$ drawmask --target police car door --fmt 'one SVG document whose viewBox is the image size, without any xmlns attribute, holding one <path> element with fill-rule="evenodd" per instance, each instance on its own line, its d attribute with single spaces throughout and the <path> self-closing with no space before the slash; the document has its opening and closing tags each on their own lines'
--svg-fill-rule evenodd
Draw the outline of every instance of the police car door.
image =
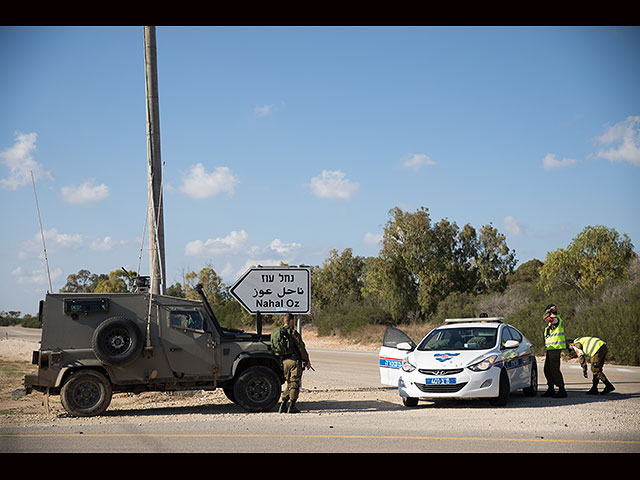
<svg viewBox="0 0 640 480">
<path fill-rule="evenodd" d="M 518 385 L 523 388 L 530 386 L 531 374 L 531 370 L 535 361 L 535 358 L 532 353 L 531 345 L 525 337 L 516 329 L 509 325 L 508 328 L 512 339 L 520 343 L 517 349 L 518 363 L 518 369 L 517 373 L 518 377 Z"/>
<path fill-rule="evenodd" d="M 415 344 L 405 333 L 398 329 L 393 327 L 388 327 L 385 331 L 383 342 L 379 352 L 379 360 L 380 378 L 383 385 L 397 386 L 403 360 L 411 350 L 415 348 Z M 400 344 L 409 344 L 410 350 L 398 348 Z"/>
<path fill-rule="evenodd" d="M 511 388 L 512 391 L 525 386 L 525 379 L 529 379 L 525 374 L 523 354 L 524 346 L 520 343 L 522 339 L 512 334 L 512 330 L 508 325 L 504 325 L 502 329 L 500 342 L 501 348 L 501 353 L 505 367 L 507 371 Z M 514 341 L 518 343 L 518 346 L 509 348 L 506 347 L 507 342 L 513 343 Z"/>
</svg>

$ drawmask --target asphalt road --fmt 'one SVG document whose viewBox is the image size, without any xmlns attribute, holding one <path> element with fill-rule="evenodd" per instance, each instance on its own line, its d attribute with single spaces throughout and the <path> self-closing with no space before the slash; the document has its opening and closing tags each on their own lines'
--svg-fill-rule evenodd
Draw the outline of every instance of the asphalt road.
<svg viewBox="0 0 640 480">
<path fill-rule="evenodd" d="M 315 371 L 305 371 L 299 405 L 303 413 L 296 415 L 280 414 L 276 412 L 249 414 L 223 399 L 206 405 L 184 406 L 177 404 L 138 410 L 134 408 L 110 410 L 102 417 L 90 419 L 69 418 L 63 415 L 27 426 L 0 423 L 0 452 L 218 452 L 308 452 L 341 453 L 378 452 L 382 453 L 441 452 L 573 452 L 577 453 L 640 452 L 640 367 L 605 365 L 605 371 L 616 387 L 616 391 L 606 396 L 590 396 L 583 393 L 591 386 L 577 364 L 563 363 L 562 367 L 569 395 L 567 399 L 529 398 L 515 392 L 506 407 L 492 407 L 485 401 L 420 402 L 417 408 L 404 408 L 394 388 L 380 386 L 377 352 L 309 349 Z M 541 374 L 541 391 L 545 379 Z"/>
</svg>

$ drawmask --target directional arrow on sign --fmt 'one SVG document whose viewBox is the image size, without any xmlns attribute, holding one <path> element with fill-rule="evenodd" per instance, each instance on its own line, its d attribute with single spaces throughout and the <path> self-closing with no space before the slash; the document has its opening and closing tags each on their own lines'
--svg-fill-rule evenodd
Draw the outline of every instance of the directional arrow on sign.
<svg viewBox="0 0 640 480">
<path fill-rule="evenodd" d="M 310 269 L 303 267 L 256 267 L 248 270 L 237 280 L 230 290 L 231 295 L 238 300 L 243 307 L 251 314 L 262 313 L 266 314 L 291 312 L 290 313 L 306 314 L 310 313 Z"/>
</svg>

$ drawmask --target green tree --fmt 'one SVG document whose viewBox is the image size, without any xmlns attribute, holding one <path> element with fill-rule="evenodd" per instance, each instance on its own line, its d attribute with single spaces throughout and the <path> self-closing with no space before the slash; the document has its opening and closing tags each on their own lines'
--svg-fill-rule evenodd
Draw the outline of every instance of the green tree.
<svg viewBox="0 0 640 480">
<path fill-rule="evenodd" d="M 582 297 L 596 293 L 607 281 L 624 278 L 627 274 L 630 261 L 635 255 L 631 241 L 626 234 L 621 235 L 614 229 L 599 225 L 585 227 L 572 241 L 565 250 L 561 248 L 547 254 L 545 263 L 540 269 L 540 283 L 545 292 L 550 293 L 556 289 L 566 287 L 574 290 Z"/>
<path fill-rule="evenodd" d="M 215 271 L 212 265 L 208 264 L 197 273 L 192 271 L 185 275 L 184 286 L 185 298 L 189 299 L 200 300 L 200 297 L 194 288 L 198 284 L 202 284 L 204 294 L 212 308 L 223 305 L 225 301 L 229 300 L 229 296 L 223 280 Z"/>
<path fill-rule="evenodd" d="M 508 248 L 505 237 L 490 225 L 483 226 L 479 235 L 471 225 L 467 224 L 460 230 L 456 223 L 445 219 L 433 225 L 428 210 L 422 206 L 415 212 L 404 212 L 396 207 L 390 211 L 390 220 L 386 223 L 379 257 L 371 265 L 367 272 L 365 294 L 377 296 L 391 314 L 395 321 L 416 316 L 416 311 L 423 319 L 435 312 L 439 302 L 443 301 L 451 292 L 470 293 L 475 294 L 506 289 L 508 275 L 512 272 L 516 262 L 514 252 Z"/>
<path fill-rule="evenodd" d="M 544 263 L 537 259 L 533 259 L 521 264 L 510 276 L 509 274 L 508 282 L 510 286 L 520 284 L 535 283 L 539 281 L 540 275 L 540 269 Z"/>
<path fill-rule="evenodd" d="M 185 294 L 184 290 L 182 286 L 178 281 L 174 284 L 169 286 L 166 291 L 166 295 L 181 298 L 185 298 Z"/>
<path fill-rule="evenodd" d="M 505 236 L 497 231 L 491 224 L 482 227 L 478 241 L 477 251 L 475 255 L 475 264 L 478 270 L 479 278 L 475 288 L 477 293 L 497 292 L 501 292 L 505 290 L 508 284 L 508 276 L 513 273 L 516 264 L 515 255 L 515 251 L 510 249 L 507 245 Z"/>
<path fill-rule="evenodd" d="M 99 281 L 93 290 L 93 292 L 100 293 L 122 293 L 133 292 L 135 288 L 134 283 L 136 276 L 136 272 L 129 272 L 123 269 L 117 269 L 111 272 L 110 272 L 108 276 L 101 275 Z"/>
<path fill-rule="evenodd" d="M 362 301 L 362 290 L 364 285 L 365 259 L 359 256 L 353 256 L 352 249 L 347 247 L 340 255 L 335 249 L 330 251 L 329 257 L 324 260 L 322 267 L 313 268 L 312 279 L 312 294 L 315 305 L 320 308 L 333 303 L 352 302 Z"/>
<path fill-rule="evenodd" d="M 105 274 L 93 274 L 88 270 L 82 269 L 76 274 L 68 274 L 66 283 L 60 290 L 60 292 L 87 293 L 93 292 L 101 281 L 109 281 L 109 276 Z"/>
</svg>

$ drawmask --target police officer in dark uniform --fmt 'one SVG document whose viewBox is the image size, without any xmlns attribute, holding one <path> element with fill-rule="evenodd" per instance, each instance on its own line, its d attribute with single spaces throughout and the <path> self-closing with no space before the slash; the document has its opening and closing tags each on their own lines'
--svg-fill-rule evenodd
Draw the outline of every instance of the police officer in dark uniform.
<svg viewBox="0 0 640 480">
<path fill-rule="evenodd" d="M 544 374 L 547 381 L 548 389 L 541 397 L 563 398 L 567 397 L 563 377 L 560 369 L 561 359 L 561 351 L 567 347 L 564 326 L 562 320 L 557 314 L 557 308 L 554 304 L 550 304 L 546 308 L 542 319 L 547 323 L 544 334 L 546 353 L 544 365 Z M 555 392 L 555 386 L 558 386 L 558 392 Z"/>
</svg>

